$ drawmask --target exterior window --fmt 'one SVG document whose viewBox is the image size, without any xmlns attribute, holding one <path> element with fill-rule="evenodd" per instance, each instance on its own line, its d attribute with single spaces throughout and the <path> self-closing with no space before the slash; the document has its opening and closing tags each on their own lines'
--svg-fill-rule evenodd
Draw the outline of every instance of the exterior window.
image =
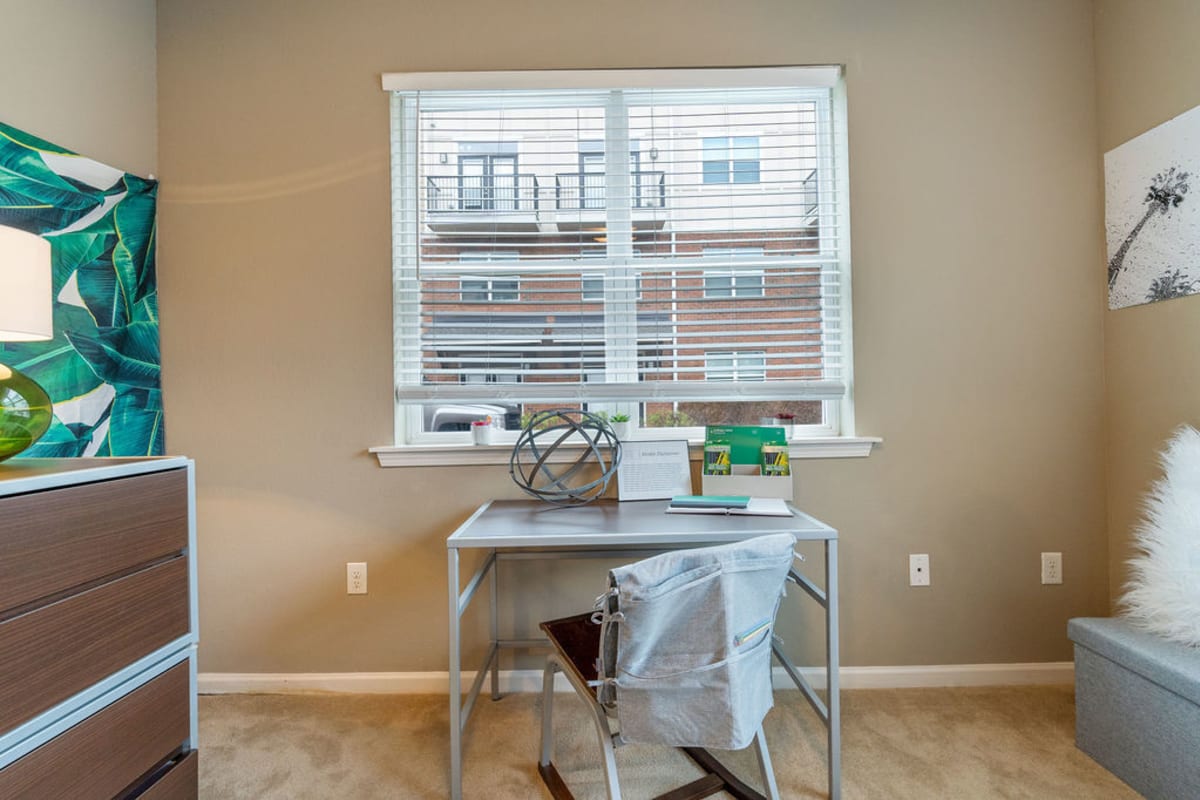
<svg viewBox="0 0 1200 800">
<path fill-rule="evenodd" d="M 764 270 L 753 268 L 761 264 L 765 249 L 758 247 L 713 248 L 706 247 L 703 252 L 705 258 L 720 261 L 722 266 L 743 263 L 747 265 L 744 269 L 722 271 L 718 268 L 707 270 L 704 276 L 704 293 L 707 298 L 764 297 Z"/>
<path fill-rule="evenodd" d="M 460 298 L 463 303 L 496 303 L 515 302 L 520 299 L 520 277 L 509 276 L 489 277 L 475 274 L 462 276 L 459 281 L 460 289 Z M 463 263 L 474 265 L 493 264 L 499 262 L 510 262 L 519 259 L 519 254 L 514 251 L 495 251 L 479 252 L 470 251 L 458 253 L 458 260 Z M 476 272 L 483 271 L 477 265 L 472 270 Z"/>
<path fill-rule="evenodd" d="M 763 273 L 742 273 L 706 274 L 704 278 L 704 292 L 706 297 L 714 298 L 727 297 L 760 297 L 764 296 Z"/>
<path fill-rule="evenodd" d="M 581 299 L 586 302 L 601 301 L 604 299 L 604 279 L 602 274 L 584 274 L 581 279 Z"/>
<path fill-rule="evenodd" d="M 501 418 L 514 441 L 520 420 L 539 410 L 567 405 L 632 417 L 637 436 L 699 439 L 705 425 L 750 424 L 784 409 L 796 415 L 795 436 L 851 436 L 847 198 L 844 194 L 845 128 L 840 70 L 821 66 L 771 69 L 522 73 L 429 73 L 384 76 L 391 93 L 395 376 L 397 445 L 466 442 L 470 415 Z"/>
<path fill-rule="evenodd" d="M 487 384 L 520 383 L 520 375 L 510 374 L 501 374 L 482 372 L 465 372 L 460 375 L 460 383 L 467 384 Z"/>
<path fill-rule="evenodd" d="M 728 382 L 765 381 L 766 369 L 766 360 L 765 353 L 761 351 L 714 351 L 706 354 L 705 366 L 706 376 L 709 381 Z"/>
<path fill-rule="evenodd" d="M 759 183 L 760 176 L 759 137 L 736 136 L 734 137 L 707 137 L 703 139 L 703 182 L 707 184 L 741 183 Z"/>
<path fill-rule="evenodd" d="M 513 302 L 519 301 L 519 278 L 494 279 L 473 277 L 463 277 L 460 282 L 461 301 L 465 303 Z"/>
</svg>

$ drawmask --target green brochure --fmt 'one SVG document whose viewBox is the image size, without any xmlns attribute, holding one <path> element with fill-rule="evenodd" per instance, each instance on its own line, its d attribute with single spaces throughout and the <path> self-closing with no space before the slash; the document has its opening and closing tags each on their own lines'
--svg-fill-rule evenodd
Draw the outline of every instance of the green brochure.
<svg viewBox="0 0 1200 800">
<path fill-rule="evenodd" d="M 760 474 L 760 469 L 763 463 L 763 446 L 787 445 L 785 430 L 780 427 L 758 426 L 708 426 L 706 430 L 705 451 L 710 452 L 709 447 L 725 446 L 729 448 L 728 460 L 732 467 L 732 473 L 749 474 Z M 706 474 L 721 474 L 712 472 L 706 469 Z"/>
</svg>

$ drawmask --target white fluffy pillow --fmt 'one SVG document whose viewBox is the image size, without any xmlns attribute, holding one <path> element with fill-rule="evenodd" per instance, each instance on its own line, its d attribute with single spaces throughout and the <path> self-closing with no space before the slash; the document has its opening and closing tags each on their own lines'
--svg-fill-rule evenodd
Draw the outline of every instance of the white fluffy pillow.
<svg viewBox="0 0 1200 800">
<path fill-rule="evenodd" d="M 1131 577 L 1121 602 L 1125 615 L 1145 629 L 1169 639 L 1200 648 L 1200 433 L 1187 425 L 1177 430 L 1161 457 L 1165 475 L 1152 488 L 1145 502 L 1145 517 L 1134 530 L 1135 544 L 1141 552 L 1129 562 Z"/>
</svg>

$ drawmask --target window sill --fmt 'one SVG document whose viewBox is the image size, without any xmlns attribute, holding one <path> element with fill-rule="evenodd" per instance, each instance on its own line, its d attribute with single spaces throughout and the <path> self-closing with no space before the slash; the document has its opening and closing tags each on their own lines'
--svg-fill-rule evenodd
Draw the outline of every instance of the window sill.
<svg viewBox="0 0 1200 800">
<path fill-rule="evenodd" d="M 370 448 L 369 452 L 376 456 L 381 467 L 508 465 L 512 449 L 512 443 L 474 445 L 466 444 L 444 445 L 384 446 Z M 869 456 L 874 446 L 883 442 L 880 437 L 826 437 L 821 438 L 796 439 L 789 442 L 789 456 L 791 460 L 826 458 L 853 458 Z M 564 463 L 575 460 L 575 453 L 582 445 L 565 445 L 549 459 L 549 463 Z M 689 445 L 690 458 L 695 461 L 702 460 L 703 442 L 691 441 Z"/>
</svg>

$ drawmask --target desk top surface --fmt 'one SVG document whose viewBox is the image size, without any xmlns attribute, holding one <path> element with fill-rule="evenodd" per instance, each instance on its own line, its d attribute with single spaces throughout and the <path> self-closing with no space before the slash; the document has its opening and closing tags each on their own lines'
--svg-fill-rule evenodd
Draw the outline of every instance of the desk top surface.
<svg viewBox="0 0 1200 800">
<path fill-rule="evenodd" d="M 560 507 L 533 500 L 504 500 L 485 503 L 447 539 L 447 548 L 608 547 L 717 543 L 735 541 L 760 535 L 784 532 L 792 533 L 799 540 L 837 540 L 837 530 L 793 507 L 794 517 L 780 517 L 713 514 L 666 514 L 667 500 L 621 502 L 604 500 L 583 506 Z"/>
</svg>

